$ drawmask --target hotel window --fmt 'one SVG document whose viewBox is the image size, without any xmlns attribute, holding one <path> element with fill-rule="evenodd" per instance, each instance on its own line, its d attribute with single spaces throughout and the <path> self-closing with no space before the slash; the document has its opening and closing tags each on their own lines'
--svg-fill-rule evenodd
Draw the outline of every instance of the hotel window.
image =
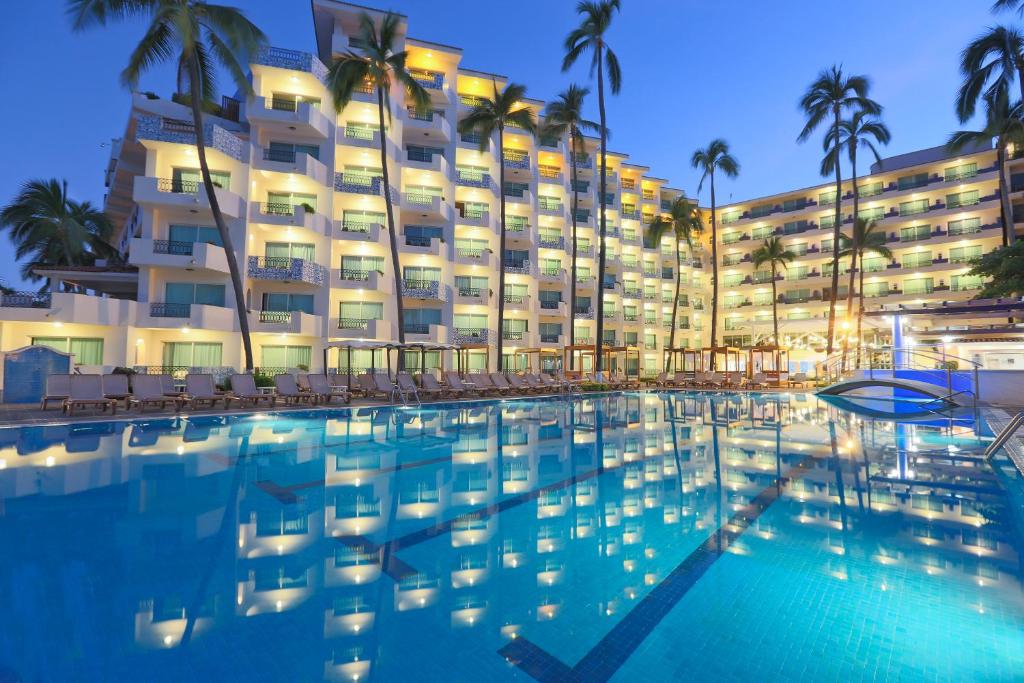
<svg viewBox="0 0 1024 683">
<path fill-rule="evenodd" d="M 903 284 L 903 294 L 925 294 L 934 292 L 934 282 L 933 278 L 918 278 L 905 280 Z"/>
<path fill-rule="evenodd" d="M 271 99 L 271 108 L 276 110 L 289 111 L 295 112 L 300 104 L 307 104 L 314 108 L 320 109 L 321 101 L 319 98 L 290 93 L 274 92 Z"/>
<path fill-rule="evenodd" d="M 222 344 L 218 342 L 164 342 L 163 349 L 163 365 L 174 367 L 218 367 L 222 365 Z"/>
<path fill-rule="evenodd" d="M 443 227 L 437 226 L 408 225 L 404 228 L 405 244 L 410 246 L 425 247 L 429 247 L 434 239 L 443 240 Z"/>
<path fill-rule="evenodd" d="M 835 218 L 834 214 L 827 214 L 822 216 L 819 221 L 819 227 L 823 229 L 830 229 L 834 227 L 835 223 Z"/>
<path fill-rule="evenodd" d="M 223 285 L 167 282 L 165 286 L 165 302 L 173 304 L 199 304 L 223 307 L 225 303 L 225 286 Z"/>
<path fill-rule="evenodd" d="M 339 318 L 345 320 L 354 320 L 358 321 L 373 320 L 383 320 L 383 303 L 379 302 L 356 302 L 358 301 L 349 302 L 343 301 L 339 303 Z"/>
<path fill-rule="evenodd" d="M 729 309 L 732 308 L 738 308 L 744 301 L 743 295 L 739 294 L 728 294 L 723 299 L 723 308 Z"/>
<path fill-rule="evenodd" d="M 923 172 L 921 173 L 899 177 L 897 181 L 898 190 L 904 190 L 922 187 L 928 184 L 928 172 Z"/>
<path fill-rule="evenodd" d="M 859 186 L 857 191 L 860 198 L 864 198 L 874 196 L 882 193 L 883 189 L 883 183 L 879 181 L 864 184 Z"/>
<path fill-rule="evenodd" d="M 528 295 L 528 285 L 517 283 L 507 283 L 505 285 L 504 294 L 507 302 L 510 300 L 522 302 Z"/>
<path fill-rule="evenodd" d="M 312 354 L 310 346 L 290 346 L 280 345 L 272 346 L 264 345 L 261 349 L 261 367 L 268 368 L 309 368 Z"/>
<path fill-rule="evenodd" d="M 529 250 L 520 250 L 506 249 L 505 254 L 504 262 L 505 267 L 524 268 L 529 264 Z"/>
<path fill-rule="evenodd" d="M 869 222 L 881 219 L 884 215 L 884 207 L 872 207 L 870 208 L 862 209 L 858 211 L 858 218 L 865 221 Z"/>
<path fill-rule="evenodd" d="M 805 279 L 809 270 L 808 266 L 791 266 L 786 269 L 785 279 L 791 281 Z"/>
<path fill-rule="evenodd" d="M 406 332 L 420 334 L 424 334 L 428 333 L 430 325 L 441 325 L 441 310 L 432 308 L 405 308 L 403 312 L 403 326 Z"/>
<path fill-rule="evenodd" d="M 385 213 L 360 210 L 344 210 L 342 226 L 344 232 L 369 232 L 370 226 L 375 225 L 381 226 L 387 223 Z"/>
<path fill-rule="evenodd" d="M 345 137 L 354 139 L 365 140 L 372 140 L 379 130 L 379 124 L 356 122 L 351 121 L 345 123 Z"/>
<path fill-rule="evenodd" d="M 723 255 L 722 264 L 726 266 L 730 265 L 734 265 L 740 263 L 743 258 L 743 254 L 738 252 Z"/>
<path fill-rule="evenodd" d="M 300 535 L 308 532 L 307 514 L 303 509 L 279 508 L 278 509 L 256 510 L 256 535 L 259 537 L 285 535 Z"/>
<path fill-rule="evenodd" d="M 819 193 L 818 197 L 818 201 L 819 205 L 831 205 L 835 203 L 836 199 L 836 191 L 828 191 L 826 192 Z"/>
<path fill-rule="evenodd" d="M 436 267 L 414 266 L 405 266 L 403 269 L 403 279 L 407 281 L 411 281 L 419 283 L 440 282 L 441 269 Z"/>
<path fill-rule="evenodd" d="M 172 168 L 172 192 L 185 193 L 195 193 L 203 183 L 201 172 L 198 168 Z M 214 186 L 226 189 L 230 189 L 230 173 L 211 169 L 210 174 Z"/>
<path fill-rule="evenodd" d="M 262 295 L 262 311 L 277 311 L 281 312 L 300 311 L 310 314 L 314 314 L 314 298 L 312 294 L 304 294 L 282 293 L 267 292 Z"/>
<path fill-rule="evenodd" d="M 901 263 L 904 268 L 913 268 L 932 265 L 932 251 L 917 251 L 904 254 Z"/>
<path fill-rule="evenodd" d="M 343 181 L 348 184 L 360 185 L 368 187 L 372 185 L 375 179 L 382 178 L 383 174 L 382 169 L 378 167 L 360 166 L 353 166 L 345 165 L 343 169 Z"/>
<path fill-rule="evenodd" d="M 966 179 L 977 175 L 977 163 L 970 163 L 952 167 L 944 168 L 944 178 L 946 182 Z"/>
<path fill-rule="evenodd" d="M 808 311 L 798 311 L 794 312 L 789 312 L 786 316 L 786 320 L 806 320 L 811 318 L 811 313 Z"/>
<path fill-rule="evenodd" d="M 529 183 L 506 182 L 504 186 L 504 196 L 523 197 L 529 190 Z"/>
<path fill-rule="evenodd" d="M 726 274 L 723 278 L 722 286 L 729 287 L 733 287 L 737 286 L 741 283 L 743 278 L 742 274 Z"/>
<path fill-rule="evenodd" d="M 982 247 L 979 245 L 972 246 L 956 247 L 950 249 L 950 261 L 953 263 L 961 263 L 968 262 L 981 256 L 982 254 Z"/>
<path fill-rule="evenodd" d="M 914 215 L 926 212 L 929 210 L 929 199 L 922 199 L 920 200 L 915 200 L 900 203 L 899 210 L 900 216 L 907 216 Z"/>
<path fill-rule="evenodd" d="M 544 258 L 540 258 L 539 263 L 540 273 L 544 275 L 553 276 L 559 276 L 562 269 L 562 263 L 560 259 Z"/>
<path fill-rule="evenodd" d="M 268 260 L 273 259 L 289 260 L 294 259 L 299 259 L 307 261 L 313 261 L 315 249 L 314 245 L 310 243 L 298 243 L 268 242 L 265 246 L 265 255 Z"/>
<path fill-rule="evenodd" d="M 740 240 L 743 234 L 739 231 L 731 231 L 723 233 L 722 242 L 725 244 L 729 244 L 734 243 Z"/>
<path fill-rule="evenodd" d="M 900 232 L 900 242 L 910 242 L 928 239 L 931 235 L 931 229 L 929 225 L 916 225 L 918 226 L 913 226 L 902 228 Z"/>
<path fill-rule="evenodd" d="M 454 315 L 454 325 L 456 329 L 463 330 L 473 330 L 473 331 L 486 329 L 488 324 L 488 316 L 485 314 L 474 314 L 458 313 Z"/>
<path fill-rule="evenodd" d="M 970 191 L 955 193 L 946 195 L 947 208 L 958 208 L 978 204 L 980 195 L 979 190 L 972 190 Z"/>
<path fill-rule="evenodd" d="M 407 185 L 404 193 L 406 198 L 410 203 L 423 206 L 429 206 L 435 198 L 442 198 L 442 189 L 438 187 L 423 185 Z"/>
<path fill-rule="evenodd" d="M 471 202 L 457 201 L 455 205 L 460 217 L 465 218 L 478 219 L 489 213 L 489 204 L 482 202 Z"/>
<path fill-rule="evenodd" d="M 529 221 L 528 217 L 519 215 L 506 215 L 506 230 L 513 232 L 521 232 L 529 229 Z"/>
<path fill-rule="evenodd" d="M 948 232 L 950 236 L 968 234 L 972 234 L 978 231 L 980 227 L 980 218 L 976 217 L 948 222 Z"/>
<path fill-rule="evenodd" d="M 221 236 L 217 227 L 207 226 L 183 225 L 173 224 L 169 226 L 169 241 L 173 242 L 193 244 L 194 243 L 205 243 L 218 246 L 222 246 Z"/>
<path fill-rule="evenodd" d="M 724 329 L 730 331 L 738 330 L 743 328 L 745 324 L 745 318 L 741 317 L 727 317 L 725 320 Z"/>
<path fill-rule="evenodd" d="M 282 161 L 291 162 L 295 161 L 298 154 L 304 154 L 314 159 L 319 160 L 320 148 L 316 145 L 277 141 L 271 141 L 265 153 L 265 159 L 273 161 Z"/>
<path fill-rule="evenodd" d="M 721 221 L 723 225 L 729 224 L 735 222 L 740 219 L 741 213 L 738 211 L 734 210 L 724 213 L 721 218 Z"/>
<path fill-rule="evenodd" d="M 73 354 L 73 362 L 80 365 L 103 365 L 103 348 L 104 340 L 100 338 L 50 337 L 32 337 L 30 343 L 34 346 L 45 346 L 66 353 Z"/>
<path fill-rule="evenodd" d="M 591 267 L 587 266 L 581 266 L 577 265 L 577 281 L 580 282 L 587 280 L 591 277 Z"/>
<path fill-rule="evenodd" d="M 772 274 L 770 270 L 764 269 L 755 271 L 752 275 L 752 281 L 758 284 L 771 282 L 772 278 Z"/>
<path fill-rule="evenodd" d="M 521 334 L 528 331 L 528 321 L 524 319 L 511 319 L 507 318 L 502 321 L 502 327 L 503 333 L 508 339 L 508 336 L 517 337 L 521 337 Z"/>
<path fill-rule="evenodd" d="M 373 272 L 383 273 L 384 267 L 384 258 L 379 256 L 343 255 L 341 259 L 341 270 L 343 274 L 357 274 Z"/>
<path fill-rule="evenodd" d="M 751 208 L 750 213 L 750 218 L 757 218 L 765 216 L 771 213 L 773 209 L 773 205 L 769 204 L 760 204 L 762 205 L 757 205 Z"/>
<path fill-rule="evenodd" d="M 794 221 L 786 222 L 783 227 L 784 234 L 792 234 L 801 233 L 807 230 L 808 224 L 808 220 L 798 220 Z"/>
<path fill-rule="evenodd" d="M 806 207 L 806 202 L 805 198 L 800 198 L 784 200 L 783 205 L 783 211 L 787 212 L 797 210 Z"/>
<path fill-rule="evenodd" d="M 864 272 L 879 272 L 886 269 L 888 263 L 886 259 L 882 257 L 869 257 L 865 256 L 861 262 Z"/>
<path fill-rule="evenodd" d="M 952 291 L 964 291 L 978 289 L 982 287 L 983 283 L 981 276 L 969 275 L 963 274 L 965 275 L 956 275 L 952 276 Z"/>
<path fill-rule="evenodd" d="M 547 241 L 557 241 L 562 235 L 562 231 L 556 228 L 546 227 L 539 227 L 538 232 L 540 239 Z"/>
<path fill-rule="evenodd" d="M 772 304 L 772 296 L 771 292 L 755 292 L 753 296 L 753 304 L 757 306 L 768 305 Z"/>
<path fill-rule="evenodd" d="M 797 256 L 802 256 L 806 254 L 808 250 L 808 244 L 805 242 L 800 242 L 798 243 L 792 243 L 788 245 L 788 250 L 792 252 Z"/>
<path fill-rule="evenodd" d="M 774 319 L 770 312 L 762 312 L 755 314 L 754 319 L 755 322 L 763 323 L 764 322 L 770 322 Z"/>
<path fill-rule="evenodd" d="M 488 168 L 468 165 L 456 165 L 457 178 L 460 180 L 474 182 L 483 182 L 488 173 Z"/>
<path fill-rule="evenodd" d="M 869 282 L 864 284 L 863 291 L 865 297 L 876 297 L 888 295 L 889 288 L 888 283 L 884 281 L 878 281 L 876 282 Z"/>
<path fill-rule="evenodd" d="M 310 211 L 316 212 L 317 203 L 317 199 L 316 195 L 310 194 L 287 192 L 267 192 L 266 213 L 273 214 L 290 215 L 294 213 L 296 207 L 303 207 Z"/>
<path fill-rule="evenodd" d="M 488 241 L 483 239 L 461 238 L 455 238 L 455 247 L 457 255 L 479 258 L 489 247 Z"/>
<path fill-rule="evenodd" d="M 432 147 L 408 144 L 406 147 L 406 155 L 408 160 L 420 162 L 430 163 L 435 155 L 444 158 L 444 148 Z"/>
<path fill-rule="evenodd" d="M 489 290 L 488 279 L 486 276 L 470 276 L 456 275 L 454 279 L 454 285 L 459 294 L 463 296 L 478 296 Z"/>
<path fill-rule="evenodd" d="M 774 227 L 770 226 L 757 226 L 751 229 L 751 237 L 754 239 L 762 239 L 766 237 L 771 236 L 774 232 Z"/>
</svg>

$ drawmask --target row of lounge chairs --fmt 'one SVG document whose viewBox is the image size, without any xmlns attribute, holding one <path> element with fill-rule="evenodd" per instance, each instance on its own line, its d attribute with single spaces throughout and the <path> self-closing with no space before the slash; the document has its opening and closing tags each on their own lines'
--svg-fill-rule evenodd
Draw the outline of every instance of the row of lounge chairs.
<svg viewBox="0 0 1024 683">
<path fill-rule="evenodd" d="M 676 373 L 671 376 L 666 372 L 662 372 L 650 383 L 657 387 L 670 388 L 736 389 L 761 389 L 773 387 L 781 388 L 786 387 L 803 386 L 809 381 L 804 373 L 795 373 L 792 378 L 773 379 L 762 373 L 754 373 L 752 377 L 748 378 L 741 372 L 705 372 L 699 371 L 694 373 Z"/>
</svg>

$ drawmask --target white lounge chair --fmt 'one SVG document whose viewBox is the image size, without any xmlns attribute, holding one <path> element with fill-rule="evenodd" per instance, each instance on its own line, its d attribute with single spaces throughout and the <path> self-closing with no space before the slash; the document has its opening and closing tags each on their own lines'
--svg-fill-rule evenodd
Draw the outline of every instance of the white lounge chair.
<svg viewBox="0 0 1024 683">
<path fill-rule="evenodd" d="M 449 371 L 444 374 L 450 389 L 459 393 L 459 395 L 466 395 L 470 393 L 474 393 L 478 395 L 482 394 L 482 390 L 470 381 L 463 380 L 456 371 Z"/>
<path fill-rule="evenodd" d="M 40 404 L 40 410 L 46 410 L 49 402 L 54 401 L 62 404 L 70 395 L 71 374 L 60 374 L 58 375 L 48 375 L 45 384 L 45 391 Z"/>
<path fill-rule="evenodd" d="M 332 399 L 339 398 L 346 404 L 351 401 L 351 394 L 343 387 L 330 385 L 326 376 L 321 374 L 315 375 L 310 374 L 307 378 L 310 392 L 316 396 L 318 402 L 329 404 Z"/>
<path fill-rule="evenodd" d="M 201 408 L 205 405 L 213 409 L 219 402 L 226 409 L 230 407 L 230 403 L 236 399 L 229 393 L 218 393 L 215 388 L 212 375 L 208 374 L 195 374 L 191 373 L 186 376 L 186 389 L 184 399 L 184 404 L 191 409 Z"/>
<path fill-rule="evenodd" d="M 69 397 L 63 401 L 63 412 L 73 416 L 75 408 L 97 407 L 105 412 L 109 407 L 112 414 L 116 414 L 117 400 L 106 398 L 103 394 L 101 375 L 84 375 L 71 375 L 70 380 Z"/>
<path fill-rule="evenodd" d="M 138 407 L 141 413 L 147 406 L 153 406 L 163 409 L 169 404 L 173 406 L 177 412 L 181 408 L 182 398 L 174 396 L 167 396 L 163 390 L 163 384 L 160 376 L 154 375 L 138 374 L 133 379 L 133 394 L 128 400 L 128 407 Z"/>
<path fill-rule="evenodd" d="M 249 374 L 233 374 L 231 377 L 231 389 L 236 399 L 241 405 L 250 404 L 254 407 L 258 407 L 261 401 L 265 401 L 268 407 L 273 407 L 275 400 L 274 394 L 261 392 L 256 385 L 254 376 Z"/>
<path fill-rule="evenodd" d="M 278 374 L 274 378 L 276 394 L 286 405 L 290 404 L 307 403 L 315 405 L 316 401 L 316 397 L 310 393 L 300 391 L 294 376 L 290 374 Z"/>
<path fill-rule="evenodd" d="M 126 410 L 129 404 L 129 399 L 132 393 L 129 387 L 128 376 L 124 374 L 119 374 L 110 373 L 102 375 L 102 383 L 104 397 L 124 402 Z"/>
</svg>

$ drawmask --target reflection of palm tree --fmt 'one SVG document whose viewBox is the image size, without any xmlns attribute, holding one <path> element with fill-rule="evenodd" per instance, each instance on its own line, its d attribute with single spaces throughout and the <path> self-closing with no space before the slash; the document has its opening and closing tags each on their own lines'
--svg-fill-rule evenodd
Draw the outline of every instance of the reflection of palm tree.
<svg viewBox="0 0 1024 683">
<path fill-rule="evenodd" d="M 723 493 L 719 437 L 717 426 L 717 419 L 716 398 L 712 396 L 709 400 L 709 407 L 711 418 L 712 440 L 712 450 L 715 467 L 716 497 L 716 549 L 718 553 L 723 552 Z"/>
</svg>

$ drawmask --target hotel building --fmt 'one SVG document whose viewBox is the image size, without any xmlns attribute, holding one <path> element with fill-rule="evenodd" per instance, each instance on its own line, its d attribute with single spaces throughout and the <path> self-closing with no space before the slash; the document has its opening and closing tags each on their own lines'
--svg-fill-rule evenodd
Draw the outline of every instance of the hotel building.
<svg viewBox="0 0 1024 683">
<path fill-rule="evenodd" d="M 408 66 L 432 98 L 430 112 L 417 114 L 396 86 L 387 131 L 379 130 L 375 93 L 359 91 L 339 115 L 324 84 L 328 61 L 351 47 L 361 12 L 382 13 L 330 0 L 313 0 L 317 54 L 267 47 L 250 65 L 253 95 L 240 102 L 226 97 L 219 115 L 206 117 L 204 134 L 218 199 L 240 261 L 256 366 L 272 370 L 319 366 L 328 341 L 355 338 L 395 340 L 401 323 L 408 341 L 478 345 L 469 357 L 472 367 L 494 366 L 496 336 L 501 333 L 511 368 L 526 361 L 518 349 L 560 348 L 570 342 L 570 287 L 576 287 L 575 341 L 594 344 L 597 291 L 604 288 L 605 343 L 640 348 L 640 371 L 658 372 L 669 337 L 677 268 L 682 272 L 675 346 L 707 345 L 710 281 L 707 243 L 677 257 L 673 243 L 646 244 L 648 223 L 681 193 L 621 152 L 608 153 L 607 275 L 597 283 L 598 143 L 588 138 L 579 159 L 578 275 L 569 283 L 573 192 L 568 140 L 538 138 L 513 128 L 506 130 L 504 150 L 457 131 L 458 120 L 509 78 L 464 67 L 460 49 L 408 37 L 403 19 L 398 48 L 408 50 Z M 189 109 L 152 94 L 135 94 L 125 133 L 115 142 L 107 172 L 107 205 L 127 266 L 39 270 L 52 284 L 50 295 L 5 295 L 0 302 L 0 351 L 43 343 L 71 352 L 86 372 L 126 365 L 144 368 L 239 368 L 244 360 L 226 259 L 199 174 Z M 968 260 L 1001 243 L 996 152 L 984 148 L 953 158 L 939 148 L 886 159 L 858 182 L 861 216 L 877 220 L 895 259 L 868 258 L 864 285 L 869 307 L 919 308 L 970 299 L 980 283 L 966 274 Z M 795 348 L 793 360 L 808 365 L 817 358 L 826 326 L 834 189 L 827 184 L 723 207 L 719 212 L 720 265 L 719 340 L 737 346 L 765 340 L 771 332 L 771 276 L 752 267 L 752 251 L 768 235 L 780 235 L 798 256 L 778 282 L 781 336 Z M 977 349 L 1007 349 L 1015 328 L 980 314 L 978 320 L 957 319 L 955 331 L 938 317 L 909 318 L 914 335 L 986 340 Z M 398 321 L 383 192 L 393 197 L 405 317 Z M 500 191 L 507 200 L 506 286 L 498 292 Z M 1012 160 L 1004 171 L 1012 180 L 1013 198 L 1024 198 L 1024 161 Z M 865 339 L 885 341 L 892 323 L 871 316 Z M 383 134 L 392 186 L 383 188 L 380 149 Z M 851 184 L 843 188 L 844 223 L 852 223 Z M 539 115 L 546 103 L 528 99 L 522 103 Z M 497 296 L 505 297 L 505 319 L 497 320 Z M 341 368 L 347 359 L 330 355 L 329 366 Z M 498 187 L 499 163 L 506 169 L 505 187 Z M 366 367 L 370 358 L 356 357 L 352 366 Z"/>
</svg>

